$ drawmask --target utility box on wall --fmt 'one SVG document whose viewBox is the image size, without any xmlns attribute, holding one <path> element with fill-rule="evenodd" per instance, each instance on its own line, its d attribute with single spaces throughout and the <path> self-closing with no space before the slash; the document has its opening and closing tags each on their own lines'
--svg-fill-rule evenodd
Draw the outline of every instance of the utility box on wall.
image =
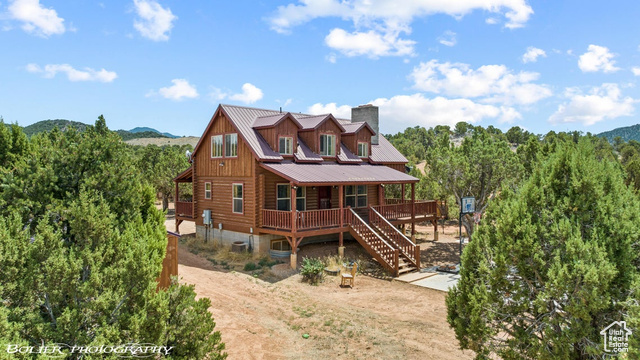
<svg viewBox="0 0 640 360">
<path fill-rule="evenodd" d="M 211 210 L 204 210 L 202 215 L 203 219 L 203 224 L 206 225 L 211 225 L 211 220 L 212 222 L 211 215 Z"/>
</svg>

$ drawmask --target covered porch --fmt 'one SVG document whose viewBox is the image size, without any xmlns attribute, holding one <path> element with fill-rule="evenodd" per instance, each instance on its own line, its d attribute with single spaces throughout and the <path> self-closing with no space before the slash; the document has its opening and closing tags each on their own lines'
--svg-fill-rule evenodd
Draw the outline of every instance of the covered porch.
<svg viewBox="0 0 640 360">
<path fill-rule="evenodd" d="M 175 184 L 175 196 L 174 200 L 175 206 L 175 228 L 177 233 L 179 234 L 179 225 L 184 221 L 194 221 L 195 217 L 193 204 L 193 200 L 189 198 L 189 201 L 180 198 L 179 184 L 184 183 L 189 183 L 193 184 L 193 167 L 191 166 L 181 173 L 173 180 Z"/>
</svg>

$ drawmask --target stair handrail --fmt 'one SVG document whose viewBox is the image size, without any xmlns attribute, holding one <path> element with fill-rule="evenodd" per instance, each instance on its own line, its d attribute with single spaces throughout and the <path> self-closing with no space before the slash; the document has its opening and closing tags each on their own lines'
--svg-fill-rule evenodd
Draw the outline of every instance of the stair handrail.
<svg viewBox="0 0 640 360">
<path fill-rule="evenodd" d="M 393 249 L 396 249 L 392 246 L 382 237 L 367 224 L 353 209 L 354 208 L 348 208 L 351 212 L 365 227 L 379 238 L 385 245 L 393 250 Z"/>
<path fill-rule="evenodd" d="M 370 209 L 378 218 L 382 219 L 382 221 L 386 223 L 387 227 L 390 228 L 398 234 L 399 234 L 403 241 L 407 242 L 409 246 L 413 251 L 413 254 L 405 252 L 400 244 L 397 244 L 399 249 L 415 266 L 419 268 L 420 266 L 419 251 L 419 247 L 409 238 L 389 222 L 388 220 L 372 207 Z"/>
</svg>

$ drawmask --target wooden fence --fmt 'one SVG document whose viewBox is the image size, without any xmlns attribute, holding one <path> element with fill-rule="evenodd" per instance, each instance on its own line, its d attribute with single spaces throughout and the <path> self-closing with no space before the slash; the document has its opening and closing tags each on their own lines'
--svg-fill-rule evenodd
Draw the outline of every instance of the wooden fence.
<svg viewBox="0 0 640 360">
<path fill-rule="evenodd" d="M 162 271 L 158 279 L 158 289 L 166 289 L 170 286 L 171 282 L 171 276 L 178 276 L 178 239 L 181 235 L 171 232 L 167 232 L 168 243 L 167 244 L 166 255 L 163 261 L 163 266 Z"/>
</svg>

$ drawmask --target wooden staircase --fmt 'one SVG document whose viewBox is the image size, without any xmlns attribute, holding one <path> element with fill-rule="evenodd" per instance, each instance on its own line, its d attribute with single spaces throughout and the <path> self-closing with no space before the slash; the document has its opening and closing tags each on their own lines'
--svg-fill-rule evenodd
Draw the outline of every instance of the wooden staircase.
<svg viewBox="0 0 640 360">
<path fill-rule="evenodd" d="M 345 221 L 349 226 L 349 230 L 351 234 L 372 256 L 376 260 L 396 277 L 402 274 L 419 270 L 420 268 L 420 253 L 419 246 L 416 245 L 376 211 L 370 207 L 369 214 L 369 224 L 362 219 L 353 209 L 349 208 L 345 214 Z"/>
</svg>

